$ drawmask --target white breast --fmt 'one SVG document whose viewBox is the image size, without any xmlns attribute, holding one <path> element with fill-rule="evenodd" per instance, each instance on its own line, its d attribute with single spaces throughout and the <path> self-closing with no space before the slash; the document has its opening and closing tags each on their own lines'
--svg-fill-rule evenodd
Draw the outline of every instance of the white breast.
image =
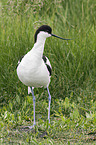
<svg viewBox="0 0 96 145">
<path fill-rule="evenodd" d="M 19 65 L 18 64 L 17 70 L 17 74 L 21 82 L 28 86 L 35 87 L 42 87 L 42 86 L 46 87 L 48 86 L 50 82 L 50 78 L 49 73 L 45 64 L 43 60 L 42 61 L 42 57 L 39 57 L 35 52 L 34 54 L 34 50 L 33 52 L 32 50 L 28 52 L 24 57 Z"/>
</svg>

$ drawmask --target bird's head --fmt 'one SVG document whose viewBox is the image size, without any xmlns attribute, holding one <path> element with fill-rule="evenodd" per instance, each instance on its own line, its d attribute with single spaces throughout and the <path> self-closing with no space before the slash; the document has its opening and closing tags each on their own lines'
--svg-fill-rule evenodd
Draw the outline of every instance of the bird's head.
<svg viewBox="0 0 96 145">
<path fill-rule="evenodd" d="M 35 34 L 35 39 L 34 37 L 35 41 L 36 44 L 37 40 L 37 39 L 42 38 L 43 39 L 47 39 L 45 38 L 49 37 L 53 36 L 63 40 L 72 40 L 70 39 L 66 39 L 53 34 L 52 35 L 52 30 L 50 26 L 46 25 L 42 25 L 42 26 L 38 28 Z"/>
</svg>

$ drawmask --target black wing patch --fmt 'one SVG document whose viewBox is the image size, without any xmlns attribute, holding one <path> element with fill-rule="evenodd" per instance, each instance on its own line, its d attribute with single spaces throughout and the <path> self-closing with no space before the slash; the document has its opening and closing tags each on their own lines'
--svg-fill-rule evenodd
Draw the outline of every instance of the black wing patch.
<svg viewBox="0 0 96 145">
<path fill-rule="evenodd" d="M 52 75 L 52 71 L 51 67 L 47 64 L 46 65 L 48 70 L 50 74 L 50 77 Z"/>
<path fill-rule="evenodd" d="M 16 67 L 17 68 L 21 61 L 24 56 L 24 54 L 19 60 Z"/>
<path fill-rule="evenodd" d="M 47 65 L 47 60 L 48 58 L 47 57 L 43 55 L 42 58 L 45 64 L 46 65 L 50 75 L 50 77 L 52 73 L 52 69 L 50 65 L 48 63 Z"/>
<path fill-rule="evenodd" d="M 47 62 L 47 60 L 46 56 L 43 55 L 42 58 L 45 63 Z"/>
</svg>

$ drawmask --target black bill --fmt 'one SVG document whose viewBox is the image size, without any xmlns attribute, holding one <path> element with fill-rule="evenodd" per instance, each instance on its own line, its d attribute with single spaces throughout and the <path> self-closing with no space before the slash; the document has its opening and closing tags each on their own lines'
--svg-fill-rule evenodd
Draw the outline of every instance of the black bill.
<svg viewBox="0 0 96 145">
<path fill-rule="evenodd" d="M 53 36 L 63 40 L 73 40 L 71 39 L 66 39 L 53 34 L 50 35 Z"/>
</svg>

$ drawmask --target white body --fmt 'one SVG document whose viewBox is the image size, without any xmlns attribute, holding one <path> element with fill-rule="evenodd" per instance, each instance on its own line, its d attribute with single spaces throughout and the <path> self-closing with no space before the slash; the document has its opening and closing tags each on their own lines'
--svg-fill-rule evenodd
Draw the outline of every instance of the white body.
<svg viewBox="0 0 96 145">
<path fill-rule="evenodd" d="M 25 84 L 27 86 L 34 87 L 38 88 L 36 87 L 44 87 L 42 86 L 47 87 L 49 85 L 50 81 L 49 71 L 48 71 L 46 66 L 42 58 L 43 54 L 45 41 L 47 37 L 50 37 L 50 34 L 44 32 L 40 32 L 38 35 L 36 43 L 35 43 L 33 48 L 23 57 L 21 62 L 20 63 L 17 68 L 17 74 L 21 82 Z M 49 63 L 50 67 L 51 66 L 49 60 L 46 61 Z"/>
</svg>

